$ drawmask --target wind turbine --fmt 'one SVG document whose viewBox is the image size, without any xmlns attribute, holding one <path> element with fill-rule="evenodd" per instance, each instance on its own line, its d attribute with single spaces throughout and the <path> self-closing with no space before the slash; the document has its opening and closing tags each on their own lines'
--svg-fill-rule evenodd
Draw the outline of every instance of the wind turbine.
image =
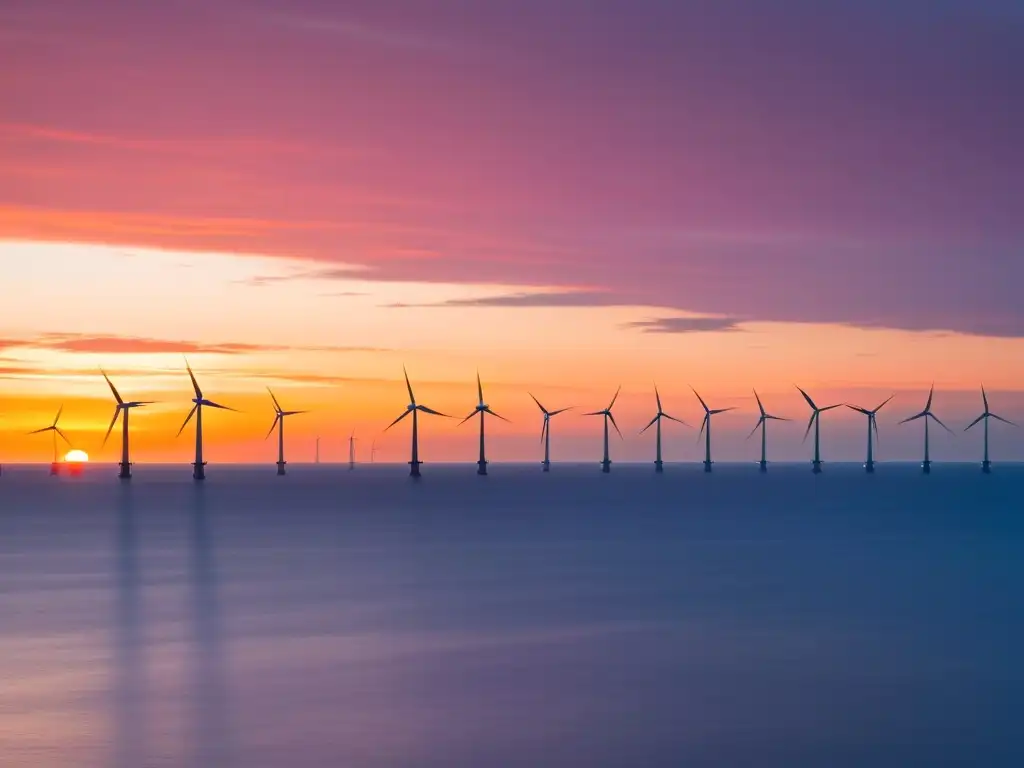
<svg viewBox="0 0 1024 768">
<path fill-rule="evenodd" d="M 195 460 L 193 464 L 193 478 L 198 481 L 205 480 L 205 469 L 206 463 L 203 457 L 203 444 L 202 421 L 203 407 L 232 411 L 236 410 L 209 400 L 204 397 L 192 370 L 186 358 L 186 367 L 195 392 L 195 397 L 192 401 L 194 404 L 178 433 L 179 437 L 194 415 L 196 419 L 196 441 Z"/>
<path fill-rule="evenodd" d="M 356 439 L 353 430 L 350 435 L 349 442 L 349 469 L 350 471 L 354 470 L 355 466 L 355 445 Z"/>
<path fill-rule="evenodd" d="M 315 464 L 319 465 L 321 463 L 320 456 L 320 436 L 317 436 L 315 446 Z"/>
<path fill-rule="evenodd" d="M 602 416 L 604 419 L 604 450 L 603 459 L 601 463 L 603 473 L 609 473 L 611 462 L 609 454 L 609 436 L 608 423 L 611 423 L 622 440 L 622 435 L 614 419 L 612 412 L 613 407 L 621 390 L 621 385 L 617 390 L 610 403 L 606 409 L 600 411 L 582 414 L 588 416 Z"/>
<path fill-rule="evenodd" d="M 658 474 L 663 472 L 662 449 L 662 419 L 668 419 L 688 427 L 691 426 L 683 421 L 664 412 L 656 384 L 655 389 L 657 408 L 657 413 L 647 425 L 641 430 L 639 434 L 643 434 L 652 426 L 656 426 L 656 449 L 655 470 Z"/>
<path fill-rule="evenodd" d="M 103 441 L 103 445 L 105 446 L 119 417 L 123 414 L 122 425 L 122 453 L 119 465 L 119 478 L 125 480 L 130 479 L 132 475 L 129 448 L 129 416 L 131 409 L 151 404 L 153 401 L 124 401 L 115 387 L 105 372 L 101 370 L 102 375 L 109 387 L 116 401 L 115 411 L 111 422 Z"/>
<path fill-rule="evenodd" d="M 929 434 L 929 419 L 933 420 L 951 434 L 953 433 L 942 421 L 932 413 L 931 409 L 934 393 L 934 383 L 930 390 L 926 405 L 923 411 L 917 414 L 902 420 L 898 423 L 903 424 L 920 419 L 924 419 L 925 428 L 924 433 L 924 459 L 921 466 L 924 473 L 929 475 L 931 468 Z"/>
<path fill-rule="evenodd" d="M 540 439 L 544 446 L 544 459 L 542 463 L 543 471 L 550 472 L 550 422 L 551 418 L 572 408 L 573 407 L 564 408 L 553 411 L 549 411 L 541 404 L 537 398 L 530 393 L 530 397 L 534 400 L 543 415 L 542 429 Z"/>
<path fill-rule="evenodd" d="M 510 421 L 491 410 L 490 406 L 485 403 L 483 398 L 482 385 L 479 374 L 477 372 L 478 396 L 478 403 L 473 412 L 472 412 L 460 422 L 460 425 L 465 423 L 474 417 L 479 415 L 480 421 L 479 444 L 478 475 L 487 475 L 487 461 L 485 455 L 485 415 L 489 414 L 507 422 Z"/>
<path fill-rule="evenodd" d="M 377 440 L 376 438 L 372 441 L 371 450 L 371 463 L 375 463 L 375 458 L 377 451 L 376 444 Z"/>
<path fill-rule="evenodd" d="M 410 399 L 410 403 L 406 406 L 406 410 L 383 431 L 387 431 L 411 414 L 413 419 L 412 430 L 412 442 L 410 468 L 411 466 L 410 477 L 420 478 L 420 467 L 418 437 L 418 412 L 447 417 L 446 415 L 422 405 L 416 403 L 415 397 L 407 373 L 403 365 L 403 371 Z"/>
<path fill-rule="evenodd" d="M 874 444 L 877 440 L 878 436 L 878 430 L 876 417 L 878 412 L 893 398 L 893 394 L 874 409 L 870 410 L 857 406 L 847 404 L 847 407 L 866 416 L 868 420 L 867 429 L 867 456 L 864 466 L 867 473 L 874 473 Z"/>
<path fill-rule="evenodd" d="M 284 476 L 286 473 L 285 469 L 286 463 L 284 455 L 284 428 L 285 418 L 290 416 L 303 414 L 307 411 L 284 411 L 273 393 L 268 386 L 268 392 L 272 399 L 275 412 L 275 419 L 265 439 L 269 439 L 275 428 L 278 430 L 278 449 L 277 476 Z"/>
<path fill-rule="evenodd" d="M 762 473 L 767 472 L 767 459 L 766 455 L 767 441 L 766 437 L 767 421 L 772 420 L 789 421 L 789 419 L 772 415 L 767 413 L 755 389 L 754 392 L 755 398 L 757 402 L 760 414 L 759 420 L 748 436 L 748 440 L 760 427 L 761 431 L 761 458 L 759 464 L 759 469 Z"/>
<path fill-rule="evenodd" d="M 986 392 L 984 386 L 982 386 L 982 394 L 984 407 L 984 411 L 981 415 L 965 428 L 965 432 L 980 422 L 984 421 L 984 452 L 982 466 L 982 472 L 988 475 L 991 471 L 991 463 L 989 459 L 989 419 L 992 418 L 1012 426 L 1017 426 L 1016 424 L 1002 417 L 995 414 L 990 411 Z"/>
<path fill-rule="evenodd" d="M 28 435 L 42 434 L 47 432 L 51 432 L 53 436 L 53 461 L 51 466 L 50 475 L 59 475 L 58 436 L 71 448 L 72 443 L 58 425 L 65 406 L 61 405 L 51 425 L 31 432 Z"/>
<path fill-rule="evenodd" d="M 705 472 L 712 472 L 711 446 L 711 416 L 729 411 L 734 410 L 734 407 L 719 409 L 710 409 L 698 393 L 691 386 L 691 388 L 704 409 L 705 415 L 698 436 L 698 441 L 703 434 L 705 438 L 705 458 L 703 463 Z"/>
<path fill-rule="evenodd" d="M 805 391 L 799 387 L 797 387 L 812 410 L 812 412 L 804 438 L 805 442 L 813 426 L 814 430 L 814 457 L 812 461 L 812 470 L 814 474 L 820 474 L 822 470 L 821 468 L 820 447 L 820 432 L 821 414 L 827 411 L 841 407 L 842 403 L 819 408 Z"/>
</svg>

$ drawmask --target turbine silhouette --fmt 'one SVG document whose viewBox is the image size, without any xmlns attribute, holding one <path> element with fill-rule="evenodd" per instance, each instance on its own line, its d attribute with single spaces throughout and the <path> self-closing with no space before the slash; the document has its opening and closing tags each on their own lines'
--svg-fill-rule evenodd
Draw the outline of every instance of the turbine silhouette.
<svg viewBox="0 0 1024 768">
<path fill-rule="evenodd" d="M 542 413 L 543 417 L 540 439 L 544 447 L 544 458 L 542 463 L 543 471 L 550 472 L 550 421 L 552 417 L 567 411 L 573 408 L 573 406 L 552 411 L 547 410 L 532 393 L 529 393 L 532 398 Z"/>
<path fill-rule="evenodd" d="M 622 434 L 615 421 L 612 411 L 614 405 L 621 390 L 621 386 L 619 386 L 608 407 L 600 411 L 582 414 L 588 416 L 602 416 L 604 420 L 604 450 L 603 459 L 601 463 L 603 473 L 609 473 L 611 464 L 609 452 L 609 436 L 608 423 L 611 423 L 622 440 Z"/>
<path fill-rule="evenodd" d="M 447 415 L 416 403 L 415 397 L 404 365 L 403 371 L 410 401 L 403 413 L 390 424 L 384 431 L 387 431 L 411 414 L 413 419 L 412 430 L 412 440 L 410 469 L 410 476 L 416 478 L 421 477 L 420 468 L 418 437 L 418 412 L 447 417 Z"/>
<path fill-rule="evenodd" d="M 761 456 L 759 464 L 759 468 L 762 473 L 767 472 L 767 440 L 766 436 L 767 430 L 767 421 L 772 420 L 785 421 L 789 421 L 789 419 L 772 415 L 767 413 L 759 397 L 758 393 L 754 390 L 755 399 L 756 399 L 760 414 L 758 421 L 746 439 L 750 439 L 760 427 L 761 431 Z"/>
<path fill-rule="evenodd" d="M 119 464 L 119 478 L 125 480 L 130 479 L 132 475 L 129 448 L 129 414 L 132 409 L 152 404 L 152 401 L 124 401 L 106 373 L 102 369 L 101 372 L 115 399 L 116 405 L 112 420 L 103 440 L 103 446 L 105 446 L 119 417 L 122 417 L 122 449 L 121 460 Z"/>
<path fill-rule="evenodd" d="M 730 411 L 736 409 L 733 407 L 718 409 L 710 409 L 702 398 L 692 386 L 691 388 L 695 395 L 700 402 L 705 412 L 698 437 L 698 442 L 703 434 L 705 441 L 705 458 L 703 464 L 705 472 L 709 473 L 712 471 L 711 444 L 711 416 Z"/>
<path fill-rule="evenodd" d="M 931 409 L 934 393 L 934 383 L 929 392 L 928 398 L 924 410 L 917 414 L 902 420 L 898 423 L 903 424 L 922 419 L 924 419 L 925 428 L 924 433 L 924 458 L 922 464 L 922 469 L 925 474 L 930 474 L 931 470 L 929 428 L 929 419 L 933 420 L 949 433 L 953 434 L 951 430 L 937 417 L 932 413 Z"/>
<path fill-rule="evenodd" d="M 841 407 L 842 403 L 819 408 L 805 391 L 799 387 L 797 387 L 811 409 L 812 413 L 804 437 L 805 442 L 813 426 L 815 432 L 814 439 L 814 457 L 812 461 L 812 470 L 814 474 L 820 474 L 822 470 L 821 468 L 820 447 L 820 433 L 821 413 Z"/>
<path fill-rule="evenodd" d="M 267 434 L 265 439 L 269 439 L 275 428 L 278 430 L 278 449 L 277 476 L 284 476 L 286 472 L 285 468 L 286 464 L 284 452 L 284 425 L 286 417 L 307 413 L 307 411 L 284 411 L 281 407 L 275 395 L 268 386 L 268 392 L 272 399 L 275 413 L 275 417 L 271 427 Z"/>
<path fill-rule="evenodd" d="M 874 409 L 870 410 L 857 406 L 847 404 L 847 407 L 866 416 L 868 421 L 867 428 L 867 451 L 866 460 L 864 467 L 867 473 L 874 473 L 874 444 L 877 440 L 878 436 L 878 429 L 876 417 L 878 412 L 889 402 L 894 398 L 893 394 Z"/>
<path fill-rule="evenodd" d="M 982 465 L 982 472 L 988 475 L 991 471 L 991 463 L 989 457 L 989 419 L 993 418 L 997 420 L 1012 426 L 1017 426 L 1016 424 L 990 411 L 987 394 L 983 385 L 981 389 L 983 398 L 984 412 L 966 427 L 964 431 L 966 432 L 980 422 L 984 421 L 984 449 Z"/>
<path fill-rule="evenodd" d="M 484 401 L 482 389 L 482 385 L 479 373 L 477 373 L 478 397 L 478 403 L 472 412 L 460 422 L 460 426 L 478 415 L 480 420 L 479 443 L 479 454 L 477 475 L 487 475 L 487 463 L 485 452 L 485 419 L 486 415 L 491 415 L 504 421 L 508 422 L 509 420 L 493 411 Z"/>
<path fill-rule="evenodd" d="M 59 409 L 51 425 L 28 433 L 29 435 L 42 434 L 48 432 L 52 433 L 53 439 L 53 458 L 50 471 L 51 476 L 58 475 L 60 470 L 58 450 L 58 435 L 67 444 L 69 448 L 73 448 L 71 442 L 58 425 L 64 409 L 63 403 Z"/>
<path fill-rule="evenodd" d="M 655 470 L 658 473 L 663 472 L 662 449 L 662 419 L 667 419 L 681 424 L 690 428 L 690 425 L 683 421 L 664 412 L 661 399 L 656 384 L 655 389 L 657 409 L 656 415 L 652 419 L 638 434 L 643 434 L 652 426 L 656 426 L 656 447 Z"/>
<path fill-rule="evenodd" d="M 186 358 L 186 367 L 196 395 L 191 402 L 195 403 L 178 432 L 177 436 L 181 435 L 185 428 L 195 415 L 196 421 L 196 435 L 195 458 L 193 465 L 193 478 L 198 481 L 205 480 L 205 464 L 203 452 L 203 437 L 202 424 L 203 408 L 207 407 L 235 412 L 235 409 L 219 404 L 205 398 Z"/>
<path fill-rule="evenodd" d="M 349 437 L 349 471 L 355 470 L 355 445 L 356 441 L 355 434 L 354 428 Z"/>
</svg>

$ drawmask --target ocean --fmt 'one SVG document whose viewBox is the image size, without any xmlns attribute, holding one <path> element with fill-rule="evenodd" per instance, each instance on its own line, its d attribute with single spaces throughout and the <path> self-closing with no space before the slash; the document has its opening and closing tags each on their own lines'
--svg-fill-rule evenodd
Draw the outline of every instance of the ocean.
<svg viewBox="0 0 1024 768">
<path fill-rule="evenodd" d="M 475 466 L 425 465 L 422 481 L 410 481 L 405 466 L 291 466 L 288 478 L 275 477 L 273 467 L 209 466 L 206 485 L 193 484 L 189 467 L 138 467 L 130 484 L 118 483 L 114 467 L 90 465 L 82 477 L 49 478 L 44 467 L 5 467 L 0 482 L 0 766 L 41 767 L 243 766 L 249 768 L 344 766 L 1024 766 L 1024 466 L 998 466 L 986 477 L 974 465 L 936 465 L 928 478 L 912 465 L 881 465 L 872 477 L 852 465 L 828 465 L 819 477 L 806 465 L 776 465 L 763 477 L 754 466 L 671 466 L 659 477 L 648 466 L 617 464 L 606 477 L 594 466 L 492 465 L 488 478 L 475 476 Z"/>
</svg>

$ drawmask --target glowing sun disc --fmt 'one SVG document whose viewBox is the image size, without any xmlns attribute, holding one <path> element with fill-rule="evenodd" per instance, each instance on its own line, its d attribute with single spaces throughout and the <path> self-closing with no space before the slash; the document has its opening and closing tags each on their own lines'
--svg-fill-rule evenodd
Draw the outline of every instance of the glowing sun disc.
<svg viewBox="0 0 1024 768">
<path fill-rule="evenodd" d="M 88 454 L 84 451 L 75 449 L 68 452 L 64 457 L 66 462 L 71 463 L 84 463 L 89 461 Z"/>
</svg>

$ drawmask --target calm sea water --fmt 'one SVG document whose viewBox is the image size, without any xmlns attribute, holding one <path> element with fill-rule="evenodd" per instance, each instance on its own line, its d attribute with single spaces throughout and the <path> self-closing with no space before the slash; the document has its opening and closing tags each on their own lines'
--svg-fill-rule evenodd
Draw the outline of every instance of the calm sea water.
<svg viewBox="0 0 1024 768">
<path fill-rule="evenodd" d="M 139 468 L 131 486 L 120 486 L 109 467 L 90 467 L 84 477 L 52 480 L 39 468 L 9 468 L 0 479 L 0 766 L 268 766 L 873 766 L 1024 765 L 1024 467 L 1002 467 L 986 478 L 973 467 L 938 466 L 929 478 L 908 466 L 882 467 L 873 478 L 839 465 L 814 478 L 806 467 L 777 466 L 765 477 L 749 467 L 720 466 L 712 476 L 677 466 L 658 478 L 646 467 L 616 466 L 608 477 L 589 467 L 494 467 L 483 479 L 467 467 L 427 466 L 421 483 L 410 482 L 403 467 L 295 467 L 286 479 L 267 469 L 210 467 L 207 485 L 195 488 L 186 468 Z"/>
</svg>

